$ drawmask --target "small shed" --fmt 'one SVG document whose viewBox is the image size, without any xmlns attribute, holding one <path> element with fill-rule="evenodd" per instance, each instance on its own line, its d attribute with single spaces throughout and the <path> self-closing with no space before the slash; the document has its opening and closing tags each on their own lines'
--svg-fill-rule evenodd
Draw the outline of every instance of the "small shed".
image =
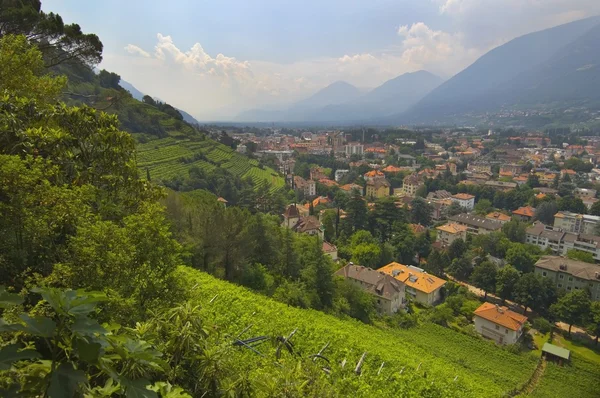
<svg viewBox="0 0 600 398">
<path fill-rule="evenodd" d="M 558 363 L 562 365 L 564 362 L 568 362 L 570 358 L 570 351 L 566 349 L 549 343 L 545 343 L 542 349 L 542 356 L 548 360 L 551 360 Z"/>
</svg>

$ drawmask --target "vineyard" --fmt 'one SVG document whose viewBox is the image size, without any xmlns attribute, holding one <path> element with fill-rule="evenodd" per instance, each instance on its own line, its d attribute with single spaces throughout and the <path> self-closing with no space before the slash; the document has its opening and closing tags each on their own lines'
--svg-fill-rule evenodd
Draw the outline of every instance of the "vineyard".
<svg viewBox="0 0 600 398">
<path fill-rule="evenodd" d="M 251 159 L 239 154 L 229 147 L 209 139 L 198 140 L 194 139 L 177 139 L 169 136 L 168 138 L 156 139 L 143 144 L 138 144 L 137 160 L 143 176 L 145 176 L 145 169 L 149 170 L 151 178 L 155 181 L 173 178 L 178 175 L 185 175 L 192 166 L 199 167 L 207 172 L 211 172 L 217 167 L 223 168 L 241 178 L 250 178 L 257 189 L 266 185 L 270 186 L 270 191 L 275 191 L 284 187 L 285 183 L 283 178 L 275 170 L 268 168 L 260 169 L 258 161 Z"/>
<path fill-rule="evenodd" d="M 525 384 L 535 368 L 537 360 L 532 354 L 515 354 L 486 341 L 431 324 L 407 330 L 395 329 L 386 330 L 351 320 L 343 320 L 316 311 L 293 308 L 189 268 L 180 268 L 181 278 L 189 283 L 193 301 L 202 306 L 203 321 L 223 335 L 236 336 L 244 331 L 244 338 L 259 336 L 287 336 L 296 330 L 293 336 L 294 352 L 305 358 L 320 351 L 325 344 L 330 343 L 322 354 L 329 362 L 328 381 L 341 396 L 423 396 L 502 397 Z M 275 352 L 274 346 L 260 346 L 261 355 L 239 347 L 240 361 L 256 361 L 256 365 L 265 366 L 266 358 Z M 352 371 L 365 352 L 360 378 Z"/>
<path fill-rule="evenodd" d="M 536 398 L 557 397 L 567 397 L 592 398 L 600 396 L 600 368 L 598 364 L 577 355 L 577 353 L 573 353 L 571 363 L 563 367 L 549 361 L 540 382 L 530 397 Z"/>
</svg>

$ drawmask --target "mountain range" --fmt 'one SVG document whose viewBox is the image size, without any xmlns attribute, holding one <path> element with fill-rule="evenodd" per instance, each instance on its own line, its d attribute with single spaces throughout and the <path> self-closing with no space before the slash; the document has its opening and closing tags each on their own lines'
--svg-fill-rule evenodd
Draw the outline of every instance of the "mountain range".
<svg viewBox="0 0 600 398">
<path fill-rule="evenodd" d="M 281 122 L 329 122 L 333 121 L 342 122 L 353 122 L 389 116 L 404 111 L 417 102 L 433 89 L 443 82 L 441 78 L 426 71 L 419 71 L 412 73 L 407 73 L 387 81 L 380 86 L 366 92 L 346 82 L 338 81 L 320 90 L 311 96 L 294 104 L 287 109 L 274 111 L 256 109 L 244 112 L 238 115 L 237 120 L 243 122 L 260 122 L 264 121 Z"/>
<path fill-rule="evenodd" d="M 483 115 L 513 109 L 547 109 L 563 112 L 571 107 L 582 107 L 595 110 L 600 102 L 600 17 L 592 17 L 521 36 L 493 49 L 482 56 L 471 65 L 445 82 L 440 78 L 426 71 L 407 73 L 386 82 L 377 88 L 364 92 L 346 82 L 333 83 L 308 98 L 294 104 L 285 110 L 274 111 L 256 109 L 240 113 L 235 120 L 242 122 L 324 122 L 378 124 L 454 123 L 468 115 Z"/>
</svg>

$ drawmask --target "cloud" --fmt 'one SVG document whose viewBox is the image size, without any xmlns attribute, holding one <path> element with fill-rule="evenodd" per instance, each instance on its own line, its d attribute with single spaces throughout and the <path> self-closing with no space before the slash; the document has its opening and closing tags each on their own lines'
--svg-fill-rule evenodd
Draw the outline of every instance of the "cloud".
<svg viewBox="0 0 600 398">
<path fill-rule="evenodd" d="M 130 44 L 128 44 L 124 49 L 129 53 L 134 55 L 138 55 L 146 58 L 150 57 L 150 54 L 144 50 L 137 46 Z"/>
</svg>

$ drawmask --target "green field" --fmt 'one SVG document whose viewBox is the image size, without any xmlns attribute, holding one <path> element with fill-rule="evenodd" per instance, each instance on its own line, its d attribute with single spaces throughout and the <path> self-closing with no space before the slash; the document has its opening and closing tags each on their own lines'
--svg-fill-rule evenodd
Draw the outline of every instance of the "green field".
<svg viewBox="0 0 600 398">
<path fill-rule="evenodd" d="M 269 184 L 271 191 L 275 191 L 284 187 L 285 183 L 283 178 L 275 170 L 268 168 L 259 168 L 257 160 L 252 160 L 236 152 L 229 147 L 209 139 L 189 138 L 178 139 L 173 137 L 155 139 L 143 144 L 138 144 L 137 151 L 138 167 L 144 171 L 149 168 L 152 180 L 160 180 L 169 179 L 179 175 L 186 175 L 191 166 L 198 166 L 209 173 L 217 167 L 226 169 L 234 175 L 243 178 L 251 178 L 256 188 Z"/>
<path fill-rule="evenodd" d="M 297 329 L 293 339 L 295 349 L 304 356 L 316 353 L 326 342 L 331 343 L 325 354 L 331 362 L 331 381 L 342 394 L 365 397 L 374 396 L 432 396 L 502 397 L 525 384 L 536 367 L 537 357 L 532 354 L 515 354 L 478 338 L 464 335 L 436 325 L 428 324 L 408 330 L 392 329 L 386 330 L 351 320 L 344 320 L 313 310 L 304 310 L 290 307 L 245 289 L 214 278 L 204 273 L 187 268 L 181 268 L 182 279 L 192 285 L 192 301 L 202 306 L 203 321 L 225 335 L 236 335 L 250 324 L 252 329 L 245 334 L 245 338 L 262 335 L 275 336 L 284 336 Z M 367 353 L 360 379 L 346 368 L 353 368 L 363 353 Z M 382 362 L 386 362 L 379 377 L 377 373 Z M 248 355 L 248 350 L 240 349 L 240 355 Z M 257 355 L 252 354 L 256 361 L 263 360 Z M 343 370 L 340 365 L 346 359 L 347 363 Z"/>
</svg>

